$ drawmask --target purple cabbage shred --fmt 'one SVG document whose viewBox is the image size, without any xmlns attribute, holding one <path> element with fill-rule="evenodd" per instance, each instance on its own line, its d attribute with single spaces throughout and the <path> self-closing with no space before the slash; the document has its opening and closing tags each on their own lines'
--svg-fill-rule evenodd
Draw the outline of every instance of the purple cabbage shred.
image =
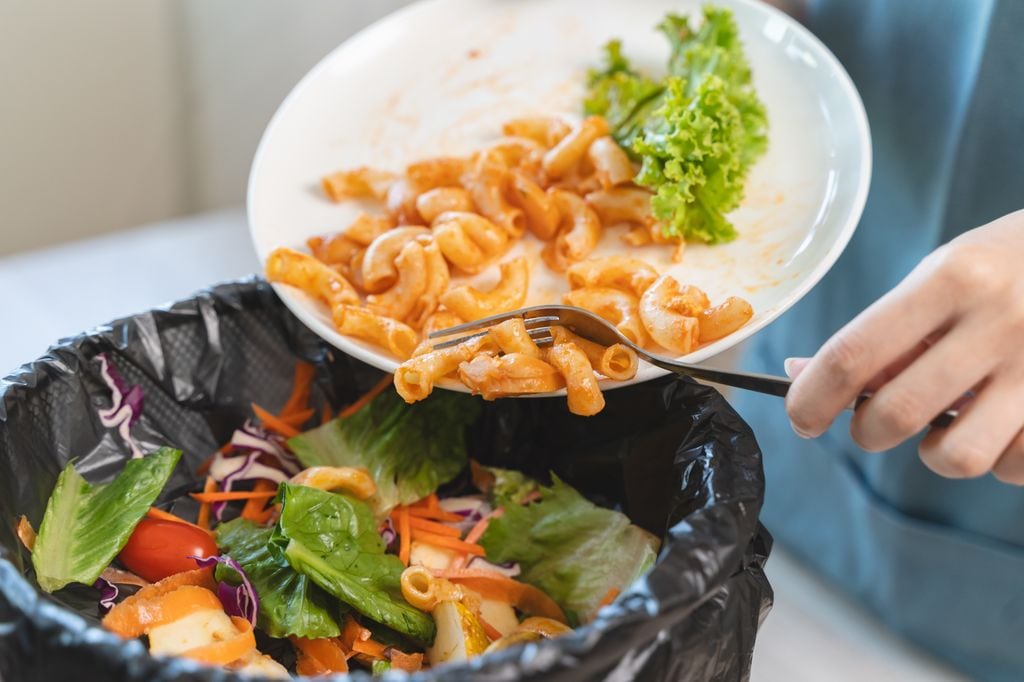
<svg viewBox="0 0 1024 682">
<path fill-rule="evenodd" d="M 221 580 L 218 587 L 218 596 L 227 615 L 243 617 L 255 628 L 259 607 L 259 597 L 243 568 L 233 559 L 227 555 L 205 557 L 191 556 L 200 567 L 204 568 L 221 564 L 228 566 L 241 576 L 241 583 L 238 587 Z"/>
<path fill-rule="evenodd" d="M 100 591 L 99 605 L 102 613 L 107 613 L 114 605 L 119 593 L 118 587 L 113 583 L 101 577 L 94 582 L 93 587 Z"/>
</svg>

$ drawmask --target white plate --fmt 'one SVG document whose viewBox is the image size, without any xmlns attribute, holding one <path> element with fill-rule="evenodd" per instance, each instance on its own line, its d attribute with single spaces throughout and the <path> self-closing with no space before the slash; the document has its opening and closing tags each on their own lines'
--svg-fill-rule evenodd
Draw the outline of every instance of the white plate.
<svg viewBox="0 0 1024 682">
<path fill-rule="evenodd" d="M 251 234 L 261 262 L 275 246 L 302 247 L 307 237 L 345 227 L 363 207 L 355 203 L 335 205 L 323 196 L 318 179 L 330 171 L 364 165 L 400 170 L 409 162 L 428 156 L 467 153 L 500 136 L 501 122 L 522 114 L 579 113 L 587 68 L 598 62 L 604 42 L 618 36 L 639 67 L 662 73 L 668 52 L 666 41 L 653 29 L 667 11 L 698 13 L 703 0 L 425 0 L 385 18 L 341 45 L 309 72 L 286 98 L 267 128 L 253 162 L 247 196 Z M 669 247 L 627 248 L 610 229 L 595 255 L 631 251 L 683 282 L 701 286 L 715 303 L 730 295 L 742 295 L 754 305 L 755 317 L 738 331 L 687 356 L 694 363 L 718 354 L 763 328 L 807 293 L 839 257 L 856 227 L 867 195 L 871 166 L 870 135 L 862 103 L 845 70 L 821 43 L 790 17 L 754 0 L 714 0 L 734 11 L 769 119 L 769 150 L 752 171 L 743 205 L 730 216 L 741 234 L 733 243 L 710 247 L 690 244 L 680 265 L 671 264 Z M 311 329 L 341 350 L 389 372 L 398 364 L 387 352 L 336 333 L 326 309 L 294 289 L 276 286 L 284 302 Z M 532 271 L 528 304 L 556 302 L 566 287 L 563 277 L 550 273 L 538 260 Z M 665 371 L 643 364 L 632 384 L 662 375 Z M 485 288 L 497 280 L 496 267 L 474 279 Z M 516 249 L 537 255 L 539 244 L 523 242 Z"/>
</svg>

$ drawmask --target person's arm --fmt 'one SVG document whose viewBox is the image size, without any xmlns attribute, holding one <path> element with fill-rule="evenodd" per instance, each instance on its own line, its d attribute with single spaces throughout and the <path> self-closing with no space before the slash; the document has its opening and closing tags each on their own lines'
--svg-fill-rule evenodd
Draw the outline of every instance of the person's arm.
<svg viewBox="0 0 1024 682">
<path fill-rule="evenodd" d="M 1023 209 L 960 236 L 928 256 L 905 280 L 833 336 L 812 358 L 787 360 L 787 372 L 796 377 L 787 399 L 787 410 L 797 433 L 805 437 L 818 437 L 862 390 L 875 390 L 875 395 L 854 413 L 851 436 L 868 451 L 887 450 L 923 431 L 933 417 L 951 405 L 961 401 L 961 412 L 949 428 L 932 428 L 918 447 L 923 462 L 937 473 L 950 477 L 976 477 L 991 471 L 999 480 L 1024 485 L 1024 234 Z"/>
</svg>

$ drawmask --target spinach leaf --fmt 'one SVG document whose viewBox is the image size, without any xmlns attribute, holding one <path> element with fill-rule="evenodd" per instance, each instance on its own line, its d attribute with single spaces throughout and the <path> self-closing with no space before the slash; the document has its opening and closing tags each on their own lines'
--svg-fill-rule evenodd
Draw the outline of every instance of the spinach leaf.
<svg viewBox="0 0 1024 682">
<path fill-rule="evenodd" d="M 397 556 L 387 554 L 371 509 L 366 503 L 349 496 L 298 485 L 282 483 L 276 500 L 282 505 L 281 516 L 270 539 L 271 550 L 284 557 L 296 571 L 306 576 L 318 586 L 363 615 L 423 644 L 429 644 L 434 639 L 435 627 L 432 618 L 405 602 L 400 591 L 400 579 L 404 566 Z"/>
<path fill-rule="evenodd" d="M 236 519 L 220 525 L 217 529 L 217 541 L 219 548 L 242 566 L 259 597 L 258 627 L 268 635 L 279 638 L 294 636 L 313 639 L 339 636 L 340 629 L 329 607 L 331 598 L 305 576 L 295 571 L 284 558 L 274 555 L 268 548 L 272 530 L 243 519 Z M 216 575 L 219 580 L 235 583 L 240 580 L 235 571 L 226 566 L 218 565 Z"/>
</svg>

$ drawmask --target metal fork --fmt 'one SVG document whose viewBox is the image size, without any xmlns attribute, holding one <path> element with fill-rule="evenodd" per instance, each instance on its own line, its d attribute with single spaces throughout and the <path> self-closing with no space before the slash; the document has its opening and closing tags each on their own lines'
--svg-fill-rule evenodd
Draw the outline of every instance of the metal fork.
<svg viewBox="0 0 1024 682">
<path fill-rule="evenodd" d="M 790 378 L 764 374 L 717 369 L 666 358 L 646 351 L 625 337 L 608 321 L 587 310 L 578 307 L 562 305 L 541 305 L 514 310 L 433 332 L 428 338 L 445 338 L 432 346 L 437 349 L 453 346 L 489 334 L 489 328 L 512 318 L 522 318 L 532 339 L 541 347 L 553 344 L 552 326 L 561 326 L 584 338 L 604 346 L 609 346 L 618 343 L 629 347 L 648 363 L 681 375 L 747 390 L 781 397 L 785 397 L 791 385 Z M 951 409 L 940 414 L 931 422 L 932 426 L 947 427 L 957 415 L 958 411 Z M 872 393 L 863 393 L 846 408 L 853 411 L 871 397 Z"/>
</svg>

